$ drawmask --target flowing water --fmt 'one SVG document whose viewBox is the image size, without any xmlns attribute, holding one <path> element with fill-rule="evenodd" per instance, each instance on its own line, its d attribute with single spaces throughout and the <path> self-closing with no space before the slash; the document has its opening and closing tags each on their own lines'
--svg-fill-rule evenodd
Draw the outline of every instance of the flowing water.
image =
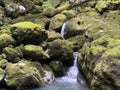
<svg viewBox="0 0 120 90">
<path fill-rule="evenodd" d="M 49 85 L 46 85 L 40 88 L 32 89 L 35 90 L 90 90 L 84 78 L 81 73 L 80 73 L 78 69 L 77 62 L 78 52 L 74 52 L 73 54 L 74 60 L 73 66 L 70 67 L 67 72 L 65 76 L 57 78 L 56 78 L 55 82 Z M 65 27 L 67 23 L 68 22 L 65 22 L 62 27 L 61 32 L 62 37 L 64 38 L 65 31 Z"/>
<path fill-rule="evenodd" d="M 40 88 L 34 89 L 32 90 L 90 90 L 86 83 L 85 84 L 85 80 L 82 76 L 82 74 L 81 76 L 78 70 L 77 63 L 77 58 L 78 52 L 74 52 L 73 57 L 74 55 L 74 62 L 73 66 L 70 67 L 65 76 L 61 77 L 56 79 L 55 82 L 49 85 L 44 86 Z M 78 79 L 79 79 L 79 83 L 77 79 L 78 76 L 78 73 L 80 77 Z"/>
</svg>

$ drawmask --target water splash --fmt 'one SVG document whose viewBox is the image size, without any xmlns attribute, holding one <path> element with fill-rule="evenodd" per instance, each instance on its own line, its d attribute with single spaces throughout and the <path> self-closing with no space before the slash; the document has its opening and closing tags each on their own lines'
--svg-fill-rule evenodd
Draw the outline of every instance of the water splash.
<svg viewBox="0 0 120 90">
<path fill-rule="evenodd" d="M 77 82 L 77 76 L 79 72 L 78 70 L 77 63 L 78 52 L 74 52 L 73 54 L 74 58 L 74 63 L 72 67 L 70 67 L 67 73 L 64 77 L 58 78 L 57 81 L 64 82 L 73 82 L 73 83 Z"/>
<path fill-rule="evenodd" d="M 66 28 L 67 20 L 62 26 L 60 34 L 61 34 L 64 39 L 65 30 L 65 26 Z"/>
</svg>

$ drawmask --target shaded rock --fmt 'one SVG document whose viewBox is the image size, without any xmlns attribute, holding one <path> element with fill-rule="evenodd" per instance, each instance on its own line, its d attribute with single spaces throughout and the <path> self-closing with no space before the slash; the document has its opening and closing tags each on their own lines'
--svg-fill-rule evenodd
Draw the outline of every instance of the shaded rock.
<svg viewBox="0 0 120 90">
<path fill-rule="evenodd" d="M 40 44 L 41 42 L 46 40 L 47 38 L 47 34 L 45 30 L 44 29 L 43 25 L 41 24 L 37 24 L 30 22 L 18 22 L 20 23 L 13 24 L 11 30 L 12 33 L 14 38 L 19 42 L 17 43 L 31 44 Z"/>
<path fill-rule="evenodd" d="M 27 61 L 21 61 L 15 64 L 13 64 L 9 63 L 6 68 L 6 75 L 5 80 L 7 85 L 12 88 L 15 89 L 19 89 L 19 90 L 23 89 L 34 88 L 39 87 L 43 85 L 47 84 L 53 81 L 54 81 L 54 76 L 52 72 L 50 71 L 45 70 L 41 65 L 40 63 Z M 46 81 L 46 78 L 50 80 Z"/>
<path fill-rule="evenodd" d="M 5 14 L 8 16 L 12 18 L 15 18 L 23 14 L 25 14 L 26 10 L 27 9 L 23 6 L 19 4 L 14 3 L 10 3 L 6 5 L 5 8 Z"/>
<path fill-rule="evenodd" d="M 0 68 L 5 69 L 8 63 L 7 59 L 4 59 L 0 60 Z"/>
<path fill-rule="evenodd" d="M 62 62 L 60 61 L 51 61 L 49 65 L 50 67 L 53 71 L 56 77 L 59 77 L 64 75 L 65 73 L 65 69 Z"/>
<path fill-rule="evenodd" d="M 77 50 L 81 49 L 85 42 L 86 41 L 85 38 L 84 34 L 82 35 L 78 35 L 74 37 L 67 39 L 69 41 L 73 43 L 73 48 L 74 46 L 73 50 L 75 51 L 79 51 Z"/>
<path fill-rule="evenodd" d="M 0 68 L 0 84 L 4 82 L 3 81 L 5 75 L 5 71 L 4 70 Z"/>
<path fill-rule="evenodd" d="M 16 62 L 20 61 L 21 58 L 23 58 L 23 53 L 21 49 L 20 51 L 20 47 L 13 48 L 11 47 L 5 47 L 3 50 L 3 54 L 4 52 L 7 56 L 7 60 L 10 62 Z M 18 50 L 18 48 L 19 48 L 19 49 Z"/>
<path fill-rule="evenodd" d="M 0 5 L 0 26 L 4 25 L 4 10 Z"/>
<path fill-rule="evenodd" d="M 48 54 L 45 52 L 44 52 L 42 47 L 34 45 L 25 45 L 24 48 L 24 56 L 31 59 L 41 62 L 44 62 L 44 60 L 50 58 Z"/>
<path fill-rule="evenodd" d="M 0 42 L 0 47 L 1 51 L 4 47 L 6 47 L 10 45 L 14 45 L 16 42 L 10 35 L 6 34 L 1 34 L 0 36 L 0 40 L 1 44 Z"/>
<path fill-rule="evenodd" d="M 50 24 L 49 30 L 53 30 L 59 32 L 60 32 L 61 28 L 63 24 L 67 19 L 67 17 L 63 14 L 58 14 L 53 17 L 52 18 Z"/>
<path fill-rule="evenodd" d="M 50 56 L 52 60 L 57 60 L 55 59 L 62 61 L 63 63 L 63 64 L 67 65 L 71 65 L 72 64 L 73 56 L 73 52 L 72 47 L 73 49 L 73 44 L 70 42 L 66 40 L 62 40 L 59 39 L 55 40 L 52 42 L 48 42 L 47 47 L 46 45 L 48 53 Z"/>
</svg>

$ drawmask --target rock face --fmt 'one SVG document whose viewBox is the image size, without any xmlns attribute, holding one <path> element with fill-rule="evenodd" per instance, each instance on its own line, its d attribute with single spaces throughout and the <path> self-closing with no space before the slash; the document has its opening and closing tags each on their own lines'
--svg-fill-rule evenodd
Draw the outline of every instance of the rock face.
<svg viewBox="0 0 120 90">
<path fill-rule="evenodd" d="M 47 38 L 47 34 L 42 25 L 41 24 L 39 25 L 40 24 L 35 24 L 31 22 L 18 22 L 20 23 L 13 24 L 11 30 L 12 34 L 13 32 L 13 37 L 19 42 L 17 43 L 31 44 L 40 44 L 41 42 L 46 40 Z"/>
<path fill-rule="evenodd" d="M 54 42 L 48 42 L 47 46 L 48 54 L 50 55 L 51 59 L 55 60 L 56 59 L 61 61 L 66 65 L 67 65 L 71 64 L 71 60 L 73 60 L 73 55 L 72 57 L 73 53 L 73 49 L 72 51 L 73 44 L 71 42 L 64 40 L 57 39 L 57 40 L 52 41 Z"/>
<path fill-rule="evenodd" d="M 92 11 L 91 13 L 87 12 L 82 18 L 82 13 L 81 15 L 81 20 L 83 20 L 83 24 L 81 24 L 81 28 L 82 26 L 86 27 L 86 35 L 85 33 L 86 41 L 87 41 L 79 51 L 80 52 L 79 55 L 78 63 L 79 67 L 83 72 L 88 80 L 88 82 L 93 90 L 120 90 L 120 78 L 116 76 L 120 75 L 119 68 L 120 64 L 119 59 L 119 43 L 120 45 L 119 36 L 119 31 L 120 31 L 119 27 L 119 23 L 116 23 L 120 20 L 115 18 L 113 20 L 114 15 L 118 15 L 112 13 L 112 15 L 109 13 L 107 14 L 106 19 L 103 17 L 98 17 L 100 16 L 96 13 Z M 111 15 L 111 17 L 108 16 Z M 83 18 L 84 16 L 84 19 L 82 19 Z M 88 21 L 90 20 L 91 22 Z M 108 22 L 111 21 L 113 22 Z M 94 25 L 93 23 L 94 21 Z M 114 23 L 116 24 L 113 24 Z"/>
<path fill-rule="evenodd" d="M 64 75 L 65 73 L 65 69 L 62 62 L 60 61 L 52 61 L 49 65 L 50 67 L 53 71 L 56 77 L 59 77 Z"/>
<path fill-rule="evenodd" d="M 78 64 L 79 69 L 83 72 L 92 90 L 120 90 L 120 69 L 119 71 L 120 65 L 120 26 L 120 0 L 76 0 L 74 3 L 74 0 L 0 0 L 0 86 L 6 86 L 13 89 L 24 89 L 40 87 L 46 84 L 49 84 L 53 82 L 55 78 L 54 75 L 57 77 L 61 76 L 65 74 L 64 68 L 73 64 L 73 51 L 79 51 Z M 66 22 L 65 29 L 65 33 L 63 38 L 60 32 L 62 27 Z"/>
<path fill-rule="evenodd" d="M 22 89 L 33 88 L 41 86 L 51 82 L 54 81 L 54 76 L 52 72 L 52 71 L 44 69 L 41 65 L 40 63 L 27 61 L 20 61 L 20 62 L 15 64 L 9 63 L 6 68 L 6 72 L 5 81 L 8 86 L 12 88 L 21 90 Z"/>
</svg>

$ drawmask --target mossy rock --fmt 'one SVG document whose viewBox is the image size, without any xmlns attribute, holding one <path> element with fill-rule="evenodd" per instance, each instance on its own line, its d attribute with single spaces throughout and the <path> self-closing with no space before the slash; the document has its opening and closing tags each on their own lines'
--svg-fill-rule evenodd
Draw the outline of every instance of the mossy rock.
<svg viewBox="0 0 120 90">
<path fill-rule="evenodd" d="M 8 63 L 7 59 L 4 59 L 0 60 L 0 68 L 5 69 Z"/>
<path fill-rule="evenodd" d="M 119 4 L 120 6 L 120 1 L 119 0 L 107 1 L 102 0 L 98 1 L 95 7 L 97 11 L 101 13 L 105 11 L 105 10 L 109 10 L 110 9 L 111 10 L 120 9 Z"/>
<path fill-rule="evenodd" d="M 0 47 L 1 51 L 4 47 L 6 47 L 10 45 L 15 45 L 16 43 L 16 42 L 12 36 L 7 34 L 1 34 L 0 36 L 0 40 L 1 44 L 0 42 Z"/>
<path fill-rule="evenodd" d="M 41 62 L 44 62 L 45 59 L 49 59 L 50 58 L 48 54 L 44 52 L 43 48 L 39 46 L 33 45 L 25 45 L 24 48 L 24 56 L 33 60 Z"/>
<path fill-rule="evenodd" d="M 63 38 L 60 33 L 58 33 L 54 31 L 47 31 L 48 37 L 47 42 L 49 42 L 53 41 L 57 39 L 63 39 Z"/>
<path fill-rule="evenodd" d="M 64 64 L 69 65 L 72 63 L 73 57 L 73 52 L 72 47 L 73 49 L 73 43 L 66 40 L 62 40 L 59 39 L 55 40 L 52 42 L 48 42 L 46 46 L 48 51 L 48 53 L 50 56 L 52 60 L 57 60 L 55 59 L 62 61 Z"/>
<path fill-rule="evenodd" d="M 74 18 L 73 18 L 66 22 L 65 31 L 64 37 L 66 38 L 70 38 L 75 36 L 78 35 L 83 35 L 85 31 L 85 30 L 86 29 L 82 28 L 81 23 L 82 23 L 80 18 L 76 17 Z"/>
<path fill-rule="evenodd" d="M 19 42 L 17 43 L 31 44 L 40 44 L 41 42 L 46 40 L 47 38 L 47 34 L 43 26 L 44 25 L 38 24 L 37 24 L 30 22 L 18 22 L 20 23 L 13 24 L 11 30 L 12 33 L 14 38 Z"/>
<path fill-rule="evenodd" d="M 65 73 L 65 69 L 62 62 L 60 61 L 51 61 L 49 65 L 50 67 L 53 71 L 56 77 L 59 77 L 64 75 Z"/>
<path fill-rule="evenodd" d="M 59 32 L 60 32 L 61 28 L 63 24 L 67 19 L 67 17 L 63 14 L 58 14 L 53 17 L 52 18 L 50 23 L 49 30 L 53 30 Z"/>
<path fill-rule="evenodd" d="M 41 86 L 49 83 L 49 81 L 46 82 L 46 77 L 48 77 L 48 76 L 47 71 L 43 69 L 43 68 L 40 63 L 36 62 L 25 61 L 21 61 L 15 64 L 9 63 L 6 68 L 6 74 L 5 81 L 8 86 L 9 87 L 13 89 L 20 89 L 18 90 L 24 89 L 40 87 Z M 50 75 L 49 73 L 50 77 L 49 75 L 50 78 L 49 79 L 53 79 L 51 81 L 55 78 L 51 78 L 52 77 L 55 77 L 53 76 L 55 75 L 51 76 L 51 73 Z"/>
<path fill-rule="evenodd" d="M 10 62 L 15 62 L 13 63 L 20 61 L 21 58 L 23 58 L 23 54 L 22 49 L 21 51 L 19 47 L 14 48 L 10 47 L 5 47 L 3 50 L 3 54 L 4 52 L 7 56 L 7 60 Z M 19 48 L 19 49 L 18 50 L 18 48 Z"/>
</svg>

